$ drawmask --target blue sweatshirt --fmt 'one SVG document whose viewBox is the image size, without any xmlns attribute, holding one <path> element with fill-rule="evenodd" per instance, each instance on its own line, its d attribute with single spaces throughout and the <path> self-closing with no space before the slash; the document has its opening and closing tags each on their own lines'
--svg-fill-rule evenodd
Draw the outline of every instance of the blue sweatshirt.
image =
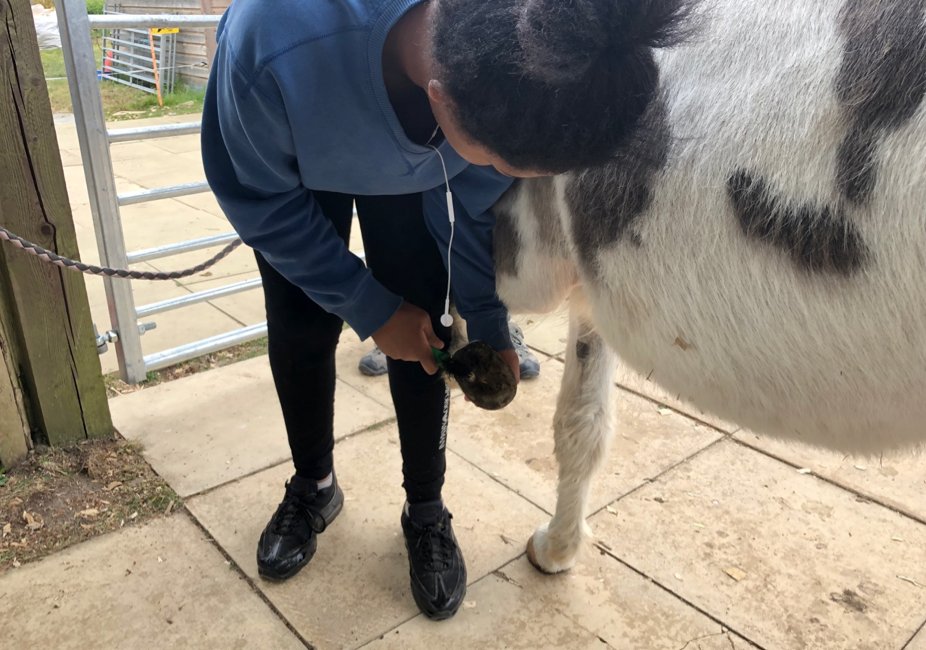
<svg viewBox="0 0 926 650">
<path fill-rule="evenodd" d="M 349 251 L 313 198 L 313 190 L 365 195 L 422 193 L 427 225 L 446 258 L 450 231 L 441 163 L 437 152 L 409 141 L 389 101 L 382 72 L 382 54 L 387 35 L 401 16 L 423 0 L 235 0 L 219 25 L 217 50 L 207 89 L 202 124 L 202 153 L 207 178 L 224 212 L 245 243 L 261 252 L 274 268 L 326 310 L 343 318 L 364 339 L 385 324 L 398 308 L 402 299 L 378 283 L 360 260 Z M 455 199 L 456 226 L 451 261 L 454 302 L 467 323 L 470 339 L 485 341 L 498 350 L 511 348 L 506 309 L 497 297 L 492 256 L 492 217 L 487 210 L 513 182 L 493 169 L 469 165 L 444 141 L 438 147 L 445 161 Z"/>
</svg>

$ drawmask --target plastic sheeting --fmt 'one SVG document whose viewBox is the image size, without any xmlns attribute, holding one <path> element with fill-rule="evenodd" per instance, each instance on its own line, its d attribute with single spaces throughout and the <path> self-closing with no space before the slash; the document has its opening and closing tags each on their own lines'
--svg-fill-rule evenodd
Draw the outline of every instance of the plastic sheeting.
<svg viewBox="0 0 926 650">
<path fill-rule="evenodd" d="M 61 48 L 61 42 L 56 14 L 53 8 L 49 9 L 39 4 L 33 4 L 32 9 L 39 48 L 43 50 Z"/>
</svg>

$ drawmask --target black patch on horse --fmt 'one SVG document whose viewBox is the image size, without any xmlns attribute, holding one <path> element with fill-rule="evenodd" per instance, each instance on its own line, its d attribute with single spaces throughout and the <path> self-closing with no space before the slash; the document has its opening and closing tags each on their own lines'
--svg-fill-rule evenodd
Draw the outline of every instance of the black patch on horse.
<svg viewBox="0 0 926 650">
<path fill-rule="evenodd" d="M 578 326 L 578 331 L 575 346 L 575 351 L 576 359 L 579 365 L 580 371 L 583 374 L 587 373 L 592 363 L 606 353 L 606 348 L 603 340 L 597 332 L 592 324 L 585 322 L 580 322 Z"/>
<path fill-rule="evenodd" d="M 772 193 L 764 179 L 754 176 L 746 170 L 738 170 L 728 179 L 728 191 L 733 208 L 743 232 L 748 238 L 773 247 L 788 255 L 801 270 L 816 273 L 832 273 L 849 276 L 862 268 L 869 254 L 861 235 L 841 211 L 833 207 L 790 203 Z"/>
<path fill-rule="evenodd" d="M 587 360 L 591 352 L 591 346 L 589 342 L 581 340 L 578 340 L 576 344 L 576 355 L 578 360 L 583 361 Z"/>
<path fill-rule="evenodd" d="M 914 116 L 926 96 L 926 0 L 848 0 L 839 15 L 839 30 L 844 40 L 843 59 L 836 83 L 837 98 L 848 121 L 848 131 L 838 151 L 837 180 L 840 191 L 850 203 L 863 206 L 871 197 L 877 178 L 879 145 L 885 136 L 901 127 Z"/>
<path fill-rule="evenodd" d="M 536 224 L 540 245 L 548 252 L 561 256 L 566 254 L 566 242 L 560 220 L 554 181 L 552 177 L 525 180 L 521 182 L 529 185 L 528 194 L 530 201 L 530 213 Z"/>
<path fill-rule="evenodd" d="M 666 166 L 672 139 L 665 98 L 660 95 L 651 103 L 627 145 L 616 152 L 613 160 L 604 166 L 583 171 L 570 180 L 566 189 L 566 200 L 573 217 L 572 225 L 575 242 L 580 254 L 579 260 L 589 272 L 597 273 L 597 257 L 600 249 L 620 241 L 626 241 L 637 248 L 644 243 L 637 226 L 639 218 L 651 205 L 653 197 L 652 188 L 657 174 Z"/>
</svg>

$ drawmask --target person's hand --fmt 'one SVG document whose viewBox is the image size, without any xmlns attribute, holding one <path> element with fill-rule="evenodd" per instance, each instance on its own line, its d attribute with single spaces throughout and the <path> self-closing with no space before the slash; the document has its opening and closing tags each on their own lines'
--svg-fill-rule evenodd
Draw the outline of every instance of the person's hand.
<svg viewBox="0 0 926 650">
<path fill-rule="evenodd" d="M 516 382 L 520 383 L 520 362 L 517 353 L 514 349 L 508 349 L 497 352 L 510 368 L 515 378 Z"/>
<path fill-rule="evenodd" d="M 430 347 L 444 349 L 444 343 L 434 332 L 429 315 L 423 310 L 404 301 L 401 306 L 389 320 L 371 336 L 385 356 L 398 360 L 418 362 L 429 375 L 434 375 L 438 370 Z"/>
</svg>

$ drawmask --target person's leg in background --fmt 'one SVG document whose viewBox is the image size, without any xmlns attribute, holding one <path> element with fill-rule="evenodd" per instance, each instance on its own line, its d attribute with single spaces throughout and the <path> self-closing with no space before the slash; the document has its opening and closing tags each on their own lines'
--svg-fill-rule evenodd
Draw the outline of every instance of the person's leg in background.
<svg viewBox="0 0 926 650">
<path fill-rule="evenodd" d="M 403 480 L 407 501 L 401 520 L 409 556 L 412 592 L 418 605 L 427 616 L 437 619 L 451 617 L 462 603 L 466 585 L 465 564 L 450 525 L 450 516 L 443 504 L 441 494 L 446 466 L 445 450 L 449 412 L 449 389 L 440 374 L 429 376 L 418 363 L 387 359 L 391 393 L 397 417 L 403 462 Z M 447 273 L 437 245 L 426 228 L 420 194 L 397 196 L 357 197 L 357 206 L 367 263 L 376 279 L 387 288 L 430 314 L 434 331 L 447 345 L 450 341 L 450 329 L 440 324 L 447 284 Z"/>
<path fill-rule="evenodd" d="M 317 544 L 316 535 L 339 514 L 344 499 L 333 473 L 335 366 L 335 353 L 343 324 L 340 318 L 327 312 L 316 304 L 299 288 L 280 275 L 260 254 L 255 254 L 262 279 L 268 325 L 268 355 L 275 386 L 282 412 L 296 473 L 287 484 L 284 498 L 265 529 L 258 544 L 258 565 L 260 576 L 281 581 L 294 575 L 311 559 Z M 315 192 L 314 197 L 343 240 L 348 242 L 353 210 L 353 197 L 342 194 Z"/>
</svg>

